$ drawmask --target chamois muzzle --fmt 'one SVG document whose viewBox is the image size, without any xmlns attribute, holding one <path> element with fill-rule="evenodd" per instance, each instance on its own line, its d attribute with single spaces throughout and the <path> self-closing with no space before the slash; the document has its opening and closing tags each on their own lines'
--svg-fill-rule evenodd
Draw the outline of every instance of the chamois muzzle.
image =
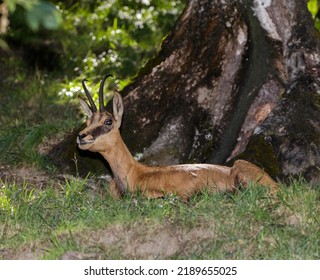
<svg viewBox="0 0 320 280">
<path fill-rule="evenodd" d="M 92 139 L 84 139 L 89 135 L 83 134 L 79 134 L 77 138 L 77 144 L 79 145 L 83 145 L 93 143 L 95 139 L 92 136 Z"/>
</svg>

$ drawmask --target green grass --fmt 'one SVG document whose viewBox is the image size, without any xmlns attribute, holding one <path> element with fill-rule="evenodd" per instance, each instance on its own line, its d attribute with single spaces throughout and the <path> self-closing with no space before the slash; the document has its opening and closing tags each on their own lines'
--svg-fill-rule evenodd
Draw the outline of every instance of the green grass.
<svg viewBox="0 0 320 280">
<path fill-rule="evenodd" d="M 164 199 L 147 199 L 140 196 L 133 198 L 127 197 L 121 200 L 114 200 L 106 195 L 104 190 L 97 192 L 87 187 L 87 179 L 75 179 L 50 184 L 44 189 L 31 188 L 26 184 L 2 183 L 0 191 L 0 257 L 5 258 L 16 258 L 20 253 L 23 257 L 26 251 L 31 250 L 34 258 L 56 259 L 68 252 L 79 252 L 85 256 L 92 254 L 97 258 L 143 258 L 146 254 L 134 248 L 143 248 L 151 239 L 156 251 L 160 245 L 156 239 L 166 238 L 166 242 L 176 242 L 174 238 L 179 238 L 180 245 L 169 256 L 160 250 L 158 258 L 181 259 L 318 259 L 320 255 L 320 229 L 319 225 L 320 209 L 319 204 L 320 190 L 308 186 L 303 182 L 294 181 L 290 186 L 282 186 L 277 198 L 269 197 L 265 189 L 253 185 L 245 191 L 232 194 L 210 194 L 204 193 L 191 199 L 187 205 L 174 197 L 168 197 Z M 131 251 L 123 246 L 135 246 Z M 110 241 L 100 241 L 108 237 Z"/>
<path fill-rule="evenodd" d="M 25 70 L 25 66 L 19 64 L 19 60 L 16 56 L 17 65 L 7 65 L 7 72 L 13 71 L 19 73 L 24 73 L 23 75 L 16 75 L 14 80 L 10 74 L 3 83 L 2 87 L 3 93 L 0 97 L 0 101 L 2 105 L 0 116 L 1 129 L 0 132 L 0 164 L 22 165 L 26 164 L 48 169 L 52 168 L 46 160 L 45 156 L 39 151 L 39 146 L 46 143 L 48 139 L 53 138 L 57 139 L 80 125 L 82 121 L 79 115 L 80 111 L 75 101 L 66 99 L 57 95 L 60 88 L 59 79 L 54 75 L 47 75 L 42 72 L 37 71 L 34 73 L 25 74 Z"/>
</svg>

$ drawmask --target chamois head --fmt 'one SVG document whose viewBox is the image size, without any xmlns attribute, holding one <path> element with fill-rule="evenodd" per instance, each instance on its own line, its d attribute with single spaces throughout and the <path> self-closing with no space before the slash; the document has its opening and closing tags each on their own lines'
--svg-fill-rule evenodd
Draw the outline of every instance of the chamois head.
<svg viewBox="0 0 320 280">
<path fill-rule="evenodd" d="M 123 112 L 123 102 L 120 94 L 115 90 L 113 100 L 113 115 L 105 110 L 104 103 L 103 91 L 105 80 L 112 75 L 109 74 L 104 77 L 100 84 L 99 93 L 99 112 L 85 84 L 86 80 L 82 80 L 82 85 L 87 97 L 89 104 L 83 99 L 79 96 L 79 101 L 88 117 L 87 122 L 87 127 L 79 133 L 77 139 L 77 143 L 80 149 L 93 151 L 94 152 L 99 152 L 106 151 L 110 145 L 115 144 L 111 142 L 113 142 L 115 138 L 115 133 L 118 132 L 119 128 L 121 124 Z"/>
</svg>

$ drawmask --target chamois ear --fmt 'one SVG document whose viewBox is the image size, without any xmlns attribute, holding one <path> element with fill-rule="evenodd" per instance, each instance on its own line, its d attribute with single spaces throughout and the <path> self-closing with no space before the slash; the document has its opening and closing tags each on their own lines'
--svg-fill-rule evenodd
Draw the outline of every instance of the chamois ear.
<svg viewBox="0 0 320 280">
<path fill-rule="evenodd" d="M 124 111 L 124 107 L 122 98 L 120 94 L 117 90 L 114 90 L 113 105 L 113 114 L 116 121 L 116 124 L 115 124 L 118 128 L 121 126 L 123 111 Z"/>
<path fill-rule="evenodd" d="M 88 105 L 84 99 L 79 96 L 78 98 L 80 103 L 86 114 L 89 118 L 91 118 L 93 114 L 92 110 L 89 105 Z"/>
</svg>

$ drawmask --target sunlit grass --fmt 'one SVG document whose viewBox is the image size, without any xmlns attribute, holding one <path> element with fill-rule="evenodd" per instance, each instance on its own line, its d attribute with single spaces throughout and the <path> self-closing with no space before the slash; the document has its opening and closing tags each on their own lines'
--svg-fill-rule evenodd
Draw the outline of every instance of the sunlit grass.
<svg viewBox="0 0 320 280">
<path fill-rule="evenodd" d="M 319 239 L 320 230 L 319 223 L 320 209 L 319 204 L 320 192 L 319 188 L 312 188 L 303 182 L 293 181 L 290 186 L 281 186 L 277 197 L 270 197 L 265 189 L 253 185 L 246 191 L 233 194 L 212 194 L 204 193 L 194 197 L 186 204 L 174 196 L 161 199 L 147 199 L 138 195 L 134 198 L 129 197 L 119 200 L 115 200 L 106 195 L 104 191 L 98 193 L 87 187 L 87 179 L 75 178 L 50 185 L 43 189 L 30 188 L 27 184 L 20 184 L 2 182 L 0 193 L 0 247 L 8 251 L 28 246 L 39 246 L 46 251 L 41 256 L 47 258 L 58 258 L 66 252 L 73 251 L 101 253 L 98 248 L 87 246 L 79 241 L 79 236 L 85 239 L 90 233 L 118 225 L 127 229 L 138 223 L 149 224 L 151 228 L 164 224 L 178 232 L 183 231 L 189 232 L 203 226 L 210 234 L 211 238 L 201 237 L 196 251 L 191 245 L 182 255 L 176 254 L 173 258 L 254 259 L 319 259 L 320 244 Z M 103 257 L 112 258 L 126 258 L 120 251 L 103 252 Z M 142 228 L 142 235 L 146 229 Z"/>
</svg>

